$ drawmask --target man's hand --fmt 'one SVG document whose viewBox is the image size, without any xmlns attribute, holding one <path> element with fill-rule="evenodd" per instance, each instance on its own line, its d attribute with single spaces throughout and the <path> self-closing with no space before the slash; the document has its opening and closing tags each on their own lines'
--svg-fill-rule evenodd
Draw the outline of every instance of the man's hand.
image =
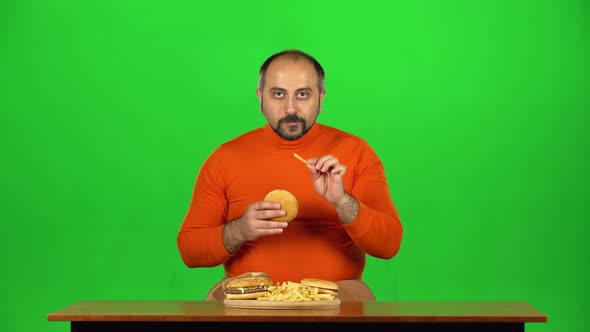
<svg viewBox="0 0 590 332">
<path fill-rule="evenodd" d="M 346 166 L 340 164 L 337 158 L 331 155 L 327 155 L 317 158 L 312 158 L 307 160 L 307 166 L 311 174 L 314 187 L 317 193 L 326 199 L 331 205 L 336 206 L 340 204 L 344 198 L 346 193 L 345 194 L 342 178 L 346 170 Z"/>
<path fill-rule="evenodd" d="M 278 222 L 269 220 L 276 217 L 284 216 L 286 212 L 280 208 L 280 204 L 266 201 L 259 201 L 248 206 L 242 216 L 226 224 L 223 229 L 222 234 L 223 242 L 226 248 L 229 253 L 235 253 L 246 241 L 256 241 L 259 237 L 280 234 L 288 226 L 288 222 Z"/>
<path fill-rule="evenodd" d="M 326 199 L 337 211 L 343 224 L 348 224 L 352 223 L 358 214 L 359 206 L 358 201 L 344 190 L 343 177 L 347 168 L 345 165 L 340 164 L 337 158 L 331 155 L 327 155 L 317 158 L 307 159 L 307 167 L 311 174 L 314 187 L 317 193 Z"/>
</svg>

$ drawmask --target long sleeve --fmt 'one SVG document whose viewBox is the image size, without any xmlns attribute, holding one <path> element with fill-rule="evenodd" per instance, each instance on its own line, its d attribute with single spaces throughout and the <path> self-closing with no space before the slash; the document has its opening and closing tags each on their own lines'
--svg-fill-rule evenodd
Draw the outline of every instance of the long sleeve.
<svg viewBox="0 0 590 332">
<path fill-rule="evenodd" d="M 182 259 L 188 267 L 210 267 L 219 265 L 228 260 L 231 256 L 224 247 L 221 232 L 227 219 L 228 209 L 228 204 L 225 192 L 225 185 L 223 180 L 225 176 L 223 157 L 220 149 L 216 149 L 206 160 L 200 170 L 194 187 L 193 194 L 189 208 L 181 226 L 177 239 L 177 245 Z"/>
<path fill-rule="evenodd" d="M 383 166 L 379 158 L 365 142 L 360 148 L 363 151 L 359 160 L 359 166 L 354 177 L 351 195 L 356 198 L 360 205 L 357 217 L 346 229 L 350 237 L 361 250 L 374 257 L 386 259 L 392 258 L 400 249 L 403 230 L 398 213 L 392 201 Z"/>
<path fill-rule="evenodd" d="M 197 176 L 190 204 L 177 236 L 177 245 L 182 259 L 188 267 L 211 267 L 223 264 L 226 276 L 233 276 L 252 271 L 264 271 L 275 281 L 299 280 L 310 275 L 330 280 L 361 278 L 365 265 L 366 255 L 387 259 L 392 257 L 399 251 L 402 234 L 401 222 L 391 199 L 382 163 L 368 143 L 357 137 L 333 128 L 317 124 L 299 140 L 290 141 L 280 138 L 268 125 L 254 130 L 222 144 L 205 160 Z M 286 189 L 297 197 L 299 208 L 298 215 L 281 234 L 261 237 L 254 241 L 248 241 L 234 254 L 228 253 L 223 243 L 222 230 L 227 222 L 241 216 L 248 206 L 263 199 L 268 192 L 275 189 Z M 308 169 L 292 156 L 295 151 L 304 157 L 322 156 L 331 153 L 349 168 L 344 176 L 344 189 L 358 200 L 360 205 L 358 215 L 350 225 L 343 225 L 333 207 L 315 192 Z"/>
</svg>

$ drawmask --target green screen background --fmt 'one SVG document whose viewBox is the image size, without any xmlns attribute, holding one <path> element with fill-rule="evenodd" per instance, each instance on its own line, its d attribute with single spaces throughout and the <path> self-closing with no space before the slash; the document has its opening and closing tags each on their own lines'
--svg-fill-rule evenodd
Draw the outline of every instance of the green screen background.
<svg viewBox="0 0 590 332">
<path fill-rule="evenodd" d="M 381 157 L 405 231 L 400 253 L 389 261 L 369 258 L 364 278 L 382 301 L 526 301 L 549 316 L 548 324 L 529 324 L 526 331 L 585 331 L 589 329 L 589 235 L 588 144 L 590 11 L 587 1 L 369 1 L 359 3 L 257 1 L 248 3 L 180 1 L 0 1 L 0 161 L 2 237 L 1 331 L 68 331 L 68 323 L 46 322 L 46 314 L 81 300 L 199 300 L 222 275 L 221 268 L 189 269 L 181 263 L 175 237 L 187 209 L 197 171 L 208 154 L 222 142 L 265 123 L 255 95 L 258 66 L 271 54 L 286 48 L 300 48 L 317 57 L 327 71 L 324 110 L 318 121 L 365 137 Z M 306 262 L 294 262 L 294 269 Z"/>
</svg>

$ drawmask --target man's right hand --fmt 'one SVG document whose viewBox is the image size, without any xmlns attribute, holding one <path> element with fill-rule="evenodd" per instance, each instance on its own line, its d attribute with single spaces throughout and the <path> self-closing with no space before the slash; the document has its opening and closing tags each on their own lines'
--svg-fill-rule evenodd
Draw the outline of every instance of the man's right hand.
<svg viewBox="0 0 590 332">
<path fill-rule="evenodd" d="M 281 234 L 284 228 L 288 227 L 288 222 L 278 222 L 269 220 L 276 217 L 284 216 L 286 212 L 280 208 L 280 204 L 266 201 L 259 201 L 248 206 L 241 217 L 231 221 L 224 226 L 222 233 L 223 243 L 228 252 L 234 254 L 246 241 L 254 241 L 263 236 Z"/>
</svg>

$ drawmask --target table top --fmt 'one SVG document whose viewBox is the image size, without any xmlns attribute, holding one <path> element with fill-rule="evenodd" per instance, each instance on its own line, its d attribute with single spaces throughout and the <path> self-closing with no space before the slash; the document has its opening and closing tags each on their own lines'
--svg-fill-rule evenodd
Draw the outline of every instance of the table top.
<svg viewBox="0 0 590 332">
<path fill-rule="evenodd" d="M 394 322 L 471 322 L 491 323 L 508 322 L 547 322 L 548 317 L 544 314 L 525 302 L 385 302 L 381 301 L 353 302 L 343 301 L 338 308 L 305 309 L 244 309 L 227 307 L 220 301 L 127 301 L 105 300 L 103 301 L 81 301 L 49 314 L 46 318 L 50 321 L 140 321 L 153 322 L 160 321 L 171 322 L 341 322 L 371 322 L 375 323 Z"/>
</svg>

